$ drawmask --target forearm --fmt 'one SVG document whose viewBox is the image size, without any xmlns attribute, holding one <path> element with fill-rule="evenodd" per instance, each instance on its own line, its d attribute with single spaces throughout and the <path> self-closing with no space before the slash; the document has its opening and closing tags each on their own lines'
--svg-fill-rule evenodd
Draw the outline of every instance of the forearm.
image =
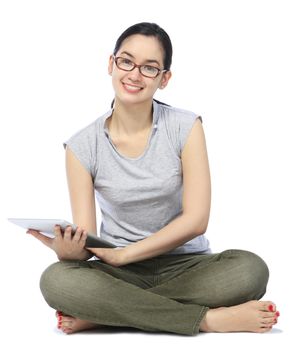
<svg viewBox="0 0 290 350">
<path fill-rule="evenodd" d="M 160 230 L 147 238 L 132 244 L 123 249 L 124 264 L 140 261 L 163 254 L 170 251 L 203 233 L 206 230 L 201 230 L 198 224 L 194 222 L 194 218 L 182 214 Z"/>
<path fill-rule="evenodd" d="M 76 255 L 77 254 L 66 255 L 62 256 L 57 254 L 57 256 L 60 261 L 69 260 L 76 260 L 85 261 L 91 258 L 94 254 L 85 249 L 82 252 Z"/>
</svg>

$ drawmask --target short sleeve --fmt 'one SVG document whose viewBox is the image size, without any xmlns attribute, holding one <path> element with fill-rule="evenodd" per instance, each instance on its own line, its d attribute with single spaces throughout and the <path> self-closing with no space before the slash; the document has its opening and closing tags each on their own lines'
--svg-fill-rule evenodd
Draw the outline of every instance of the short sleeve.
<svg viewBox="0 0 290 350">
<path fill-rule="evenodd" d="M 181 154 L 191 130 L 196 120 L 200 119 L 202 123 L 202 118 L 193 112 L 186 110 L 181 109 L 172 107 L 163 107 L 164 113 L 164 117 L 166 128 L 168 138 L 177 156 L 180 158 Z"/>
<path fill-rule="evenodd" d="M 181 153 L 186 143 L 187 139 L 194 124 L 197 119 L 200 119 L 202 123 L 202 117 L 194 113 L 187 113 L 182 115 L 181 114 L 179 121 L 179 151 L 181 155 Z"/>
<path fill-rule="evenodd" d="M 64 150 L 68 146 L 87 171 L 88 171 L 94 180 L 97 168 L 96 164 L 97 164 L 97 145 L 96 139 L 97 137 L 96 132 L 96 128 L 94 124 L 90 124 L 88 127 L 84 128 L 76 133 L 63 143 Z"/>
</svg>

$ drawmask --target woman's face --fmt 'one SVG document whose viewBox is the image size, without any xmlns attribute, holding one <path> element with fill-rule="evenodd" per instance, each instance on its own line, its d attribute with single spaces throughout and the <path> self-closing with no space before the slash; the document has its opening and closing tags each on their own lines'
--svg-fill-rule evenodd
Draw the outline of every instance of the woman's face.
<svg viewBox="0 0 290 350">
<path fill-rule="evenodd" d="M 138 68 L 136 68 L 131 71 L 120 70 L 116 65 L 114 61 L 114 56 L 110 56 L 108 72 L 112 77 L 112 82 L 115 93 L 115 98 L 123 103 L 129 104 L 144 103 L 152 100 L 154 94 L 158 88 L 162 89 L 166 86 L 171 76 L 171 71 L 161 73 L 155 78 L 146 77 L 141 74 Z M 163 71 L 164 67 L 163 63 L 164 53 L 162 46 L 155 37 L 136 34 L 125 39 L 122 44 L 115 57 L 121 57 L 126 58 L 138 65 L 148 65 L 156 67 Z"/>
</svg>

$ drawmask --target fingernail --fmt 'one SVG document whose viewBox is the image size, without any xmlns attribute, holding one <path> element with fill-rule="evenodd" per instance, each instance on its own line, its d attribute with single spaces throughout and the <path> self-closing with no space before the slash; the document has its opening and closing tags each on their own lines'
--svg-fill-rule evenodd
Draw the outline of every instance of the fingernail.
<svg viewBox="0 0 290 350">
<path fill-rule="evenodd" d="M 274 314 L 278 317 L 280 316 L 280 312 L 278 311 Z"/>
<path fill-rule="evenodd" d="M 272 312 L 273 312 L 274 309 L 272 304 L 268 306 L 268 310 Z"/>
<path fill-rule="evenodd" d="M 58 317 L 58 322 L 61 322 L 62 320 L 62 316 L 60 314 Z"/>
<path fill-rule="evenodd" d="M 61 324 L 59 323 L 58 322 L 57 328 L 60 329 L 61 328 Z"/>
</svg>

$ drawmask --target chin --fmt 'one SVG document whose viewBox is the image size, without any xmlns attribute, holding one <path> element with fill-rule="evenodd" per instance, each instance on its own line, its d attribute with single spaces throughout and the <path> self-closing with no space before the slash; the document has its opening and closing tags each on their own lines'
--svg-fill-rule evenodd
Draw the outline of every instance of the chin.
<svg viewBox="0 0 290 350">
<path fill-rule="evenodd" d="M 125 95 L 121 94 L 123 95 L 116 95 L 117 100 L 121 103 L 125 105 L 135 105 L 148 103 L 149 101 L 152 102 L 153 96 L 146 97 L 142 96 L 129 96 Z"/>
</svg>

